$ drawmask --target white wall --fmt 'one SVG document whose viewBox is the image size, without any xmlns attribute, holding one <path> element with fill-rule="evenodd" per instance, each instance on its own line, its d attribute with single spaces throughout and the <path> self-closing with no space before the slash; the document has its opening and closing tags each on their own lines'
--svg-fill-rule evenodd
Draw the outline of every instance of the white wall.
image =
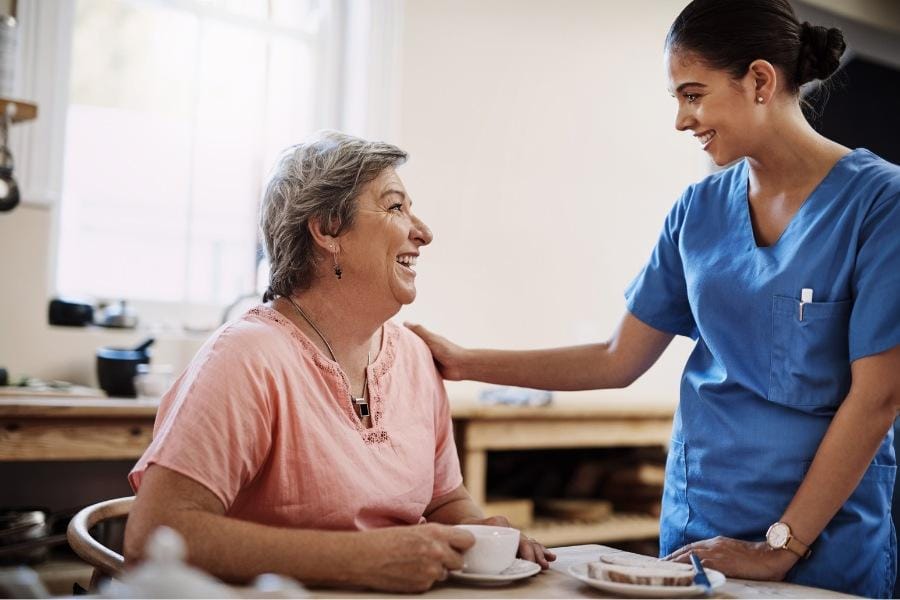
<svg viewBox="0 0 900 600">
<path fill-rule="evenodd" d="M 418 267 L 419 298 L 400 317 L 420 321 L 463 344 L 512 348 L 567 344 L 607 339 L 624 311 L 623 290 L 648 257 L 668 210 L 686 185 L 707 173 L 707 162 L 694 140 L 674 130 L 675 101 L 666 93 L 661 51 L 667 27 L 686 2 L 679 0 L 623 3 L 592 0 L 571 0 L 561 3 L 530 0 L 416 0 L 405 3 L 400 143 L 412 156 L 400 172 L 420 214 L 435 230 L 435 243 L 424 251 Z M 677 340 L 656 367 L 628 391 L 611 393 L 676 398 L 680 372 L 691 344 Z"/>
</svg>

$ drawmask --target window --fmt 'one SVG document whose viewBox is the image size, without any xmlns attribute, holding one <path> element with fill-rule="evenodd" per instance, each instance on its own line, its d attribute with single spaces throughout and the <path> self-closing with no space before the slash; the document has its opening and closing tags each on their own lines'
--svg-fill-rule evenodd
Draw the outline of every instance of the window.
<svg viewBox="0 0 900 600">
<path fill-rule="evenodd" d="M 57 248 L 56 289 L 59 293 L 183 304 L 226 305 L 242 294 L 256 290 L 258 261 L 257 208 L 266 174 L 280 150 L 325 125 L 333 59 L 332 3 L 327 0 L 77 0 L 72 20 L 72 37 Z"/>
</svg>

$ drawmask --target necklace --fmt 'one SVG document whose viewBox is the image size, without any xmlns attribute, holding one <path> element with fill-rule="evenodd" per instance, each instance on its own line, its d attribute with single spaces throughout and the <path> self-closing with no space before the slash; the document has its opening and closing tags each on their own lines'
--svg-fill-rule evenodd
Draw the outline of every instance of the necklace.
<svg viewBox="0 0 900 600">
<path fill-rule="evenodd" d="M 324 343 L 330 355 L 332 360 L 340 365 L 330 344 L 327 339 L 317 326 L 311 319 L 289 295 L 287 299 L 304 320 L 309 324 Z M 350 393 L 351 406 L 356 406 L 359 410 L 359 414 L 361 418 L 370 416 L 369 404 L 366 396 L 367 390 L 368 376 L 364 376 L 364 384 L 361 397 L 356 398 Z M 367 351 L 367 356 L 366 367 L 370 362 L 370 353 Z"/>
</svg>

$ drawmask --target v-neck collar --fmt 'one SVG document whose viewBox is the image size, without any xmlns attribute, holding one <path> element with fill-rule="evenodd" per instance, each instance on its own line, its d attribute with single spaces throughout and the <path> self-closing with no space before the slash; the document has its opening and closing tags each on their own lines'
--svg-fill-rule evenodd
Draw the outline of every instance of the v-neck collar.
<svg viewBox="0 0 900 600">
<path fill-rule="evenodd" d="M 745 158 L 742 163 L 743 168 L 739 176 L 739 181 L 735 191 L 735 200 L 740 208 L 743 218 L 743 229 L 749 236 L 752 249 L 761 251 L 766 250 L 773 250 L 777 248 L 782 240 L 786 238 L 791 230 L 795 228 L 797 222 L 801 221 L 804 214 L 810 210 L 809 205 L 814 204 L 817 198 L 841 169 L 849 157 L 857 153 L 860 149 L 854 149 L 839 158 L 804 200 L 795 212 L 776 240 L 771 244 L 762 246 L 758 244 L 751 216 L 749 193 L 749 164 Z"/>
<path fill-rule="evenodd" d="M 260 304 L 248 312 L 271 320 L 283 326 L 294 340 L 298 341 L 307 351 L 316 366 L 338 380 L 345 389 L 346 398 L 339 400 L 340 405 L 352 425 L 363 437 L 366 443 L 379 443 L 389 439 L 383 429 L 382 420 L 384 404 L 380 389 L 380 380 L 389 371 L 395 360 L 397 331 L 395 325 L 388 321 L 383 324 L 381 344 L 377 357 L 365 368 L 368 384 L 371 427 L 366 428 L 347 399 L 351 397 L 348 379 L 340 364 L 330 358 L 292 321 L 272 307 Z"/>
<path fill-rule="evenodd" d="M 319 367 L 329 371 L 336 372 L 346 378 L 342 366 L 320 349 L 298 325 L 277 310 L 272 307 L 260 304 L 253 309 L 256 313 L 269 318 L 287 327 L 293 337 L 309 350 L 313 357 L 314 361 Z M 386 321 L 382 326 L 382 334 L 378 352 L 374 359 L 367 365 L 366 370 L 376 372 L 380 375 L 389 369 L 393 360 L 393 344 L 392 333 Z"/>
</svg>

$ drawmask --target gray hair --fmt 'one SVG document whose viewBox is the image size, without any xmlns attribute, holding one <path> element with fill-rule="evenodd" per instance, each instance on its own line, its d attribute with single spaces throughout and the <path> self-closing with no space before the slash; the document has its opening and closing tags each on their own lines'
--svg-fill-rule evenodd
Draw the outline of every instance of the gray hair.
<svg viewBox="0 0 900 600">
<path fill-rule="evenodd" d="M 359 192 L 364 185 L 378 177 L 385 169 L 403 164 L 408 154 L 395 146 L 382 142 L 373 142 L 333 131 L 321 131 L 304 143 L 289 147 L 283 151 L 270 175 L 260 209 L 260 228 L 270 266 L 269 285 L 263 297 L 263 302 L 309 288 L 316 274 L 317 252 L 308 225 L 310 219 L 316 218 L 328 235 L 338 235 L 353 225 Z"/>
</svg>

